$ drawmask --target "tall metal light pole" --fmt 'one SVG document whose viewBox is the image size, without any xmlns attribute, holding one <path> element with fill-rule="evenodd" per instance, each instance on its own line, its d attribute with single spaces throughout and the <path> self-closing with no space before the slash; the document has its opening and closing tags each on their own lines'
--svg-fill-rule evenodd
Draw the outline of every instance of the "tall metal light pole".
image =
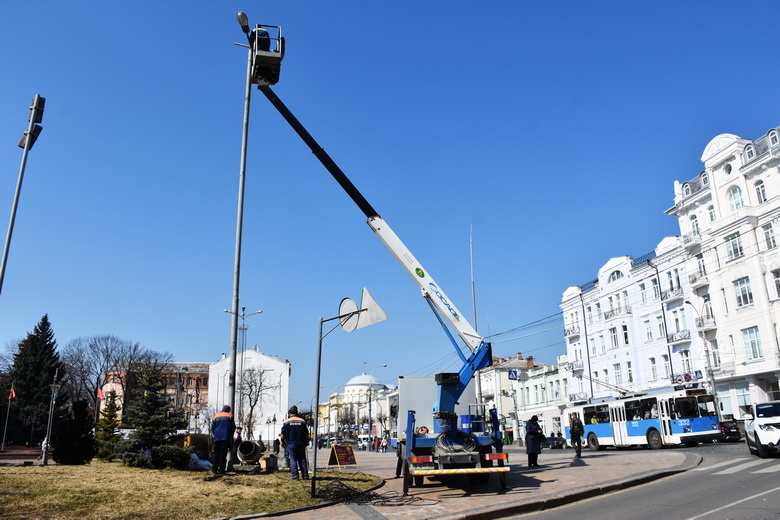
<svg viewBox="0 0 780 520">
<path fill-rule="evenodd" d="M 42 127 L 36 124 L 42 122 L 43 110 L 44 112 L 45 99 L 38 94 L 33 97 L 28 128 L 18 146 L 24 149 L 10 218 L 2 259 L 0 263 L 0 293 L 2 292 L 3 282 L 7 261 L 15 220 L 28 154 L 41 131 Z"/>
<path fill-rule="evenodd" d="M 239 303 L 240 273 L 242 237 L 244 193 L 249 122 L 251 91 L 251 77 L 253 61 L 253 49 L 248 45 L 248 54 L 243 123 L 237 213 L 235 254 L 234 261 L 234 275 L 231 330 L 229 391 L 226 402 L 234 411 L 235 407 L 236 371 L 236 362 L 238 331 Z M 249 32 L 248 21 L 245 13 L 239 12 L 237 16 L 237 21 L 248 38 Z"/>
<path fill-rule="evenodd" d="M 44 441 L 42 457 L 42 465 L 48 465 L 48 448 L 51 443 L 51 434 L 53 418 L 53 413 L 58 390 L 62 385 L 56 383 L 58 374 L 58 368 L 55 372 L 53 383 L 49 385 L 51 389 L 51 397 L 48 418 L 46 437 Z"/>
<path fill-rule="evenodd" d="M 242 334 L 241 337 L 241 362 L 239 370 L 241 383 L 236 384 L 239 391 L 239 404 L 237 409 L 233 409 L 233 413 L 241 420 L 241 416 L 239 412 L 243 413 L 243 395 L 240 390 L 244 375 L 244 361 L 246 346 L 246 332 L 247 328 L 245 324 L 245 319 L 251 316 L 263 313 L 263 310 L 259 310 L 248 314 L 245 313 L 246 307 L 242 306 L 240 315 L 241 321 L 241 325 L 240 330 Z M 232 314 L 232 311 L 225 309 L 224 312 Z"/>
<path fill-rule="evenodd" d="M 371 372 L 369 376 L 369 390 L 368 394 L 369 406 L 369 413 L 368 411 L 369 418 L 369 422 L 368 435 L 371 436 L 372 434 L 372 392 L 373 382 L 372 384 L 373 373 L 377 368 L 381 367 L 385 368 L 389 365 L 385 364 L 381 364 L 374 368 Z"/>
</svg>

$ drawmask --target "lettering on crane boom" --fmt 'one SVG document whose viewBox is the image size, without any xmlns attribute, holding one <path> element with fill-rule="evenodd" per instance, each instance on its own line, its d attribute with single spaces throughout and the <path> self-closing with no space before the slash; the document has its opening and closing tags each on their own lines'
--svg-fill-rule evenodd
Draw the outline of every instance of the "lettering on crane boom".
<svg viewBox="0 0 780 520">
<path fill-rule="evenodd" d="M 440 299 L 442 303 L 450 312 L 456 320 L 459 320 L 459 315 L 446 299 L 445 300 L 444 296 L 435 284 L 429 281 L 429 286 L 433 288 L 434 294 Z"/>
</svg>

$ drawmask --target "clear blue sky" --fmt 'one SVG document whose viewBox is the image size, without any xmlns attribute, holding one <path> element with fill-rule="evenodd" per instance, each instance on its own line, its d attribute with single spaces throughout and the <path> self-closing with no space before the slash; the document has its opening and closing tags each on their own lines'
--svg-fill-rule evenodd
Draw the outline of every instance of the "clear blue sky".
<svg viewBox="0 0 780 520">
<path fill-rule="evenodd" d="M 0 222 L 7 225 L 21 157 L 17 144 L 26 126 L 30 100 L 36 92 L 47 98 L 42 134 L 29 158 L 0 305 L 0 346 L 23 338 L 47 312 L 61 346 L 76 336 L 112 334 L 173 355 L 177 361 L 213 361 L 229 350 L 233 263 L 246 52 L 232 43 L 246 41 L 234 18 L 238 10 L 246 11 L 252 23 L 283 25 L 288 47 L 276 91 L 464 312 L 472 316 L 468 233 L 472 224 L 479 331 L 488 336 L 555 315 L 564 289 L 590 281 L 609 257 L 646 254 L 665 236 L 679 234 L 676 219 L 663 213 L 673 202 L 673 182 L 698 175 L 703 147 L 720 132 L 755 139 L 779 124 L 777 23 L 780 3 L 757 2 L 738 7 L 731 2 L 417 2 L 403 1 L 268 2 L 6 2 L 0 10 L 3 79 L 0 90 Z M 367 368 L 383 381 L 452 369 L 453 350 L 414 284 L 367 226 L 363 215 L 259 92 L 252 94 L 241 299 L 248 311 L 265 310 L 248 319 L 248 344 L 293 362 L 291 401 L 312 402 L 319 318 L 336 316 L 340 299 L 368 288 L 390 317 L 386 322 L 348 334 L 338 329 L 326 338 L 322 385 L 326 392 Z M 520 331 L 517 336 L 552 327 L 549 332 L 493 345 L 495 355 L 525 354 L 549 363 L 565 350 L 560 320 Z"/>
</svg>

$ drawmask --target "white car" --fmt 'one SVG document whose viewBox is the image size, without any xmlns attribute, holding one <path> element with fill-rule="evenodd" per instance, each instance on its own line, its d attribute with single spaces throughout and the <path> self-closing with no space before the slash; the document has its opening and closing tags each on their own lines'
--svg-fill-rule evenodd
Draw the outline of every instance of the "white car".
<svg viewBox="0 0 780 520">
<path fill-rule="evenodd" d="M 757 453 L 759 457 L 764 458 L 771 454 L 780 454 L 780 401 L 772 401 L 764 403 L 753 404 L 751 408 L 752 414 L 745 414 L 744 421 L 745 437 L 748 448 L 751 453 Z"/>
</svg>

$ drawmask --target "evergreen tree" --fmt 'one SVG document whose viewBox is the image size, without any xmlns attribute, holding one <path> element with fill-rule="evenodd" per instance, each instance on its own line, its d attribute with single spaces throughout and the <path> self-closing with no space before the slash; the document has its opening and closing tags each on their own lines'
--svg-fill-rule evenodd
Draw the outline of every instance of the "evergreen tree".
<svg viewBox="0 0 780 520">
<path fill-rule="evenodd" d="M 94 417 L 87 400 L 80 400 L 73 403 L 71 409 L 66 409 L 63 417 L 61 417 L 52 433 L 53 457 L 58 464 L 66 464 L 77 465 L 89 463 L 96 453 L 95 440 L 93 435 Z"/>
<path fill-rule="evenodd" d="M 162 393 L 163 388 L 160 368 L 153 366 L 142 372 L 140 379 L 140 387 L 128 408 L 133 420 L 134 431 L 131 435 L 131 439 L 136 446 L 153 448 L 166 444 L 182 424 L 181 414 L 170 414 L 169 402 Z"/>
<path fill-rule="evenodd" d="M 18 411 L 18 422 L 14 425 L 17 434 L 16 439 L 27 438 L 28 443 L 33 446 L 42 442 L 46 434 L 49 408 L 52 396 L 51 386 L 57 373 L 57 384 L 62 384 L 65 376 L 65 372 L 56 350 L 57 344 L 47 315 L 44 315 L 31 333 L 19 343 L 17 353 L 13 356 L 12 377 L 17 397 L 14 404 Z M 67 402 L 67 397 L 61 388 L 54 403 L 61 406 Z"/>
<path fill-rule="evenodd" d="M 118 413 L 121 408 L 117 403 L 115 390 L 111 390 L 106 396 L 106 400 L 101 413 L 101 418 L 97 426 L 96 438 L 97 444 L 97 457 L 101 460 L 106 460 L 111 461 L 115 455 L 117 442 L 118 443 L 122 436 L 116 431 L 119 425 Z"/>
</svg>

